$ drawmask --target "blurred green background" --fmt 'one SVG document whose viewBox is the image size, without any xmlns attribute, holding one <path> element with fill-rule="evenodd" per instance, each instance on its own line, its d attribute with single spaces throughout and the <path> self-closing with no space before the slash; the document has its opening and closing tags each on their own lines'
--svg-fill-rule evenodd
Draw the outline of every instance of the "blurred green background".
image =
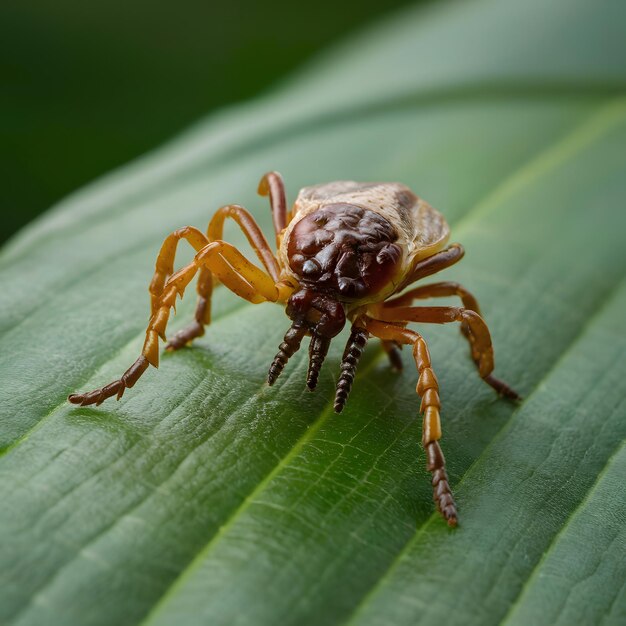
<svg viewBox="0 0 626 626">
<path fill-rule="evenodd" d="M 98 0 L 87 2 L 76 0 L 1 0 L 0 9 L 0 166 L 2 173 L 0 200 L 0 242 L 63 196 L 100 175 L 154 147 L 209 111 L 256 95 L 312 56 L 315 52 L 386 13 L 411 2 L 407 0 L 364 0 L 340 3 L 332 0 L 305 2 L 238 0 L 212 3 L 196 0 L 162 3 L 145 0 Z"/>
</svg>

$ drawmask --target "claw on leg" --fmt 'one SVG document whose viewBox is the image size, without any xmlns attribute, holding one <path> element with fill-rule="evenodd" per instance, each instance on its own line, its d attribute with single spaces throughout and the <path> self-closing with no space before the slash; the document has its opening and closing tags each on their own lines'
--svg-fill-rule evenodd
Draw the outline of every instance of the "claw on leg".
<svg viewBox="0 0 626 626">
<path fill-rule="evenodd" d="M 101 388 L 84 394 L 71 394 L 68 398 L 69 402 L 82 406 L 94 404 L 98 406 L 106 399 L 116 394 L 118 400 L 123 396 L 124 392 L 127 388 L 132 388 L 140 377 L 149 366 L 149 362 L 145 356 L 141 355 L 129 369 L 124 373 L 120 379 L 116 380 Z"/>
<path fill-rule="evenodd" d="M 164 348 L 168 351 L 175 351 L 185 346 L 191 342 L 196 338 L 205 335 L 205 325 L 210 323 L 210 312 L 212 289 L 213 283 L 211 274 L 204 267 L 201 270 L 197 288 L 199 295 L 194 320 L 186 327 L 177 332 L 168 342 Z"/>
<path fill-rule="evenodd" d="M 195 320 L 183 329 L 177 332 L 167 343 L 165 347 L 166 351 L 175 351 L 187 345 L 196 338 L 205 335 L 204 325 Z"/>
<path fill-rule="evenodd" d="M 488 384 L 501 396 L 514 401 L 518 402 L 522 400 L 522 396 L 520 395 L 506 383 L 492 375 L 487 375 L 483 380 Z"/>
<path fill-rule="evenodd" d="M 208 244 L 198 252 L 191 263 L 170 276 L 157 291 L 153 292 L 153 311 L 147 329 L 141 356 L 120 378 L 101 388 L 85 394 L 71 394 L 68 399 L 71 403 L 83 405 L 98 404 L 115 394 L 119 400 L 126 389 L 133 386 L 149 365 L 157 367 L 159 362 L 159 338 L 164 339 L 171 308 L 174 306 L 177 296 L 181 296 L 198 271 L 203 269 L 210 278 L 213 274 L 217 275 L 230 290 L 253 303 L 276 301 L 279 295 L 279 288 L 270 277 L 247 260 L 237 249 L 223 241 L 216 241 Z M 175 336 L 170 344 L 173 349 L 181 346 L 203 330 L 203 324 L 208 318 L 209 297 L 200 303 L 196 313 L 196 325 L 182 331 Z"/>
<path fill-rule="evenodd" d="M 438 442 L 434 441 L 426 445 L 426 450 L 428 461 L 427 468 L 432 474 L 433 499 L 439 511 L 450 527 L 455 527 L 458 522 L 456 507 L 448 481 L 448 476 L 445 467 L 445 459 Z"/>
</svg>

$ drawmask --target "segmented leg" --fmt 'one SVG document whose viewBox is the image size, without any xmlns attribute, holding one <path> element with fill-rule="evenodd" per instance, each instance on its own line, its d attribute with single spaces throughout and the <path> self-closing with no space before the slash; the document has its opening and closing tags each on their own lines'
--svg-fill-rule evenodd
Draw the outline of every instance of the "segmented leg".
<svg viewBox="0 0 626 626">
<path fill-rule="evenodd" d="M 287 214 L 287 203 L 284 183 L 281 175 L 277 172 L 273 171 L 266 174 L 261 178 L 258 188 L 258 193 L 262 196 L 269 196 L 276 239 L 277 248 L 280 246 L 281 234 L 290 220 Z"/>
<path fill-rule="evenodd" d="M 309 346 L 309 367 L 308 367 L 306 383 L 309 390 L 313 391 L 317 385 L 322 364 L 328 352 L 331 340 L 331 338 L 313 334 Z"/>
<path fill-rule="evenodd" d="M 190 226 L 176 230 L 165 239 L 157 258 L 155 272 L 149 288 L 151 296 L 151 315 L 155 314 L 167 278 L 172 274 L 178 242 L 182 239 L 186 239 L 197 252 L 209 243 L 208 238 L 196 228 Z M 197 283 L 198 301 L 196 309 L 194 322 L 189 326 L 176 334 L 167 345 L 165 349 L 176 349 L 186 344 L 194 338 L 204 334 L 204 325 L 210 323 L 210 302 L 213 285 L 211 273 L 207 270 L 202 269 Z"/>
<path fill-rule="evenodd" d="M 155 271 L 149 287 L 149 291 L 151 295 L 151 314 L 155 314 L 157 304 L 161 296 L 167 278 L 173 274 L 174 270 L 174 263 L 178 244 L 181 239 L 185 239 L 197 252 L 206 246 L 209 242 L 208 238 L 199 230 L 190 226 L 188 226 L 177 230 L 170 234 L 164 241 L 157 257 Z"/>
<path fill-rule="evenodd" d="M 293 354 L 299 350 L 302 340 L 306 334 L 308 328 L 301 321 L 294 321 L 284 337 L 283 341 L 279 346 L 279 350 L 274 359 L 269 369 L 268 376 L 268 384 L 272 386 L 282 372 L 289 359 Z"/>
<path fill-rule="evenodd" d="M 264 235 L 250 213 L 244 208 L 238 205 L 233 205 L 222 206 L 214 215 L 209 224 L 207 234 L 209 241 L 219 241 L 223 239 L 223 235 L 224 223 L 227 218 L 233 219 L 243 232 L 252 248 L 259 259 L 272 279 L 277 282 L 279 278 L 279 269 L 277 261 Z"/>
<path fill-rule="evenodd" d="M 433 498 L 439 511 L 450 526 L 457 526 L 457 512 L 445 466 L 445 459 L 439 443 L 442 434 L 440 416 L 440 402 L 438 382 L 433 371 L 429 352 L 425 341 L 419 333 L 405 329 L 404 327 L 367 318 L 365 325 L 366 329 L 373 335 L 385 341 L 392 341 L 404 344 L 412 345 L 414 358 L 419 375 L 416 391 L 421 398 L 420 411 L 423 415 L 422 443 L 427 457 L 427 468 L 432 475 Z"/>
<path fill-rule="evenodd" d="M 388 356 L 391 367 L 400 372 L 403 368 L 403 363 L 401 357 L 400 351 L 401 347 L 397 342 L 387 341 L 381 341 L 381 344 Z"/>
<path fill-rule="evenodd" d="M 412 304 L 414 300 L 421 299 L 456 296 L 460 298 L 463 304 L 464 308 L 475 311 L 479 316 L 481 313 L 477 300 L 472 294 L 459 283 L 447 281 L 435 283 L 414 288 L 399 296 L 386 301 L 383 306 L 391 308 L 399 306 L 408 306 Z"/>
<path fill-rule="evenodd" d="M 467 326 L 466 336 L 470 344 L 471 355 L 481 377 L 488 384 L 500 394 L 510 399 L 519 400 L 521 396 L 508 385 L 492 375 L 494 367 L 494 354 L 489 330 L 485 322 L 476 311 L 465 308 L 451 307 L 429 307 L 389 306 L 385 305 L 377 308 L 376 317 L 381 320 L 391 322 L 397 322 L 446 323 L 457 322 Z"/>
<path fill-rule="evenodd" d="M 461 244 L 456 243 L 451 245 L 447 248 L 430 256 L 420 260 L 414 265 L 413 269 L 403 284 L 402 288 L 453 265 L 462 259 L 465 253 Z"/>
<path fill-rule="evenodd" d="M 470 292 L 457 282 L 440 282 L 415 288 L 399 296 L 385 302 L 383 306 L 388 307 L 407 306 L 412 304 L 414 300 L 454 296 L 458 296 L 461 300 L 465 308 L 475 311 L 479 315 L 481 315 L 480 309 L 477 300 Z M 464 321 L 460 326 L 461 332 L 471 344 L 471 339 L 469 336 L 469 327 Z"/>
<path fill-rule="evenodd" d="M 126 388 L 132 387 L 150 364 L 158 368 L 159 357 L 158 344 L 159 338 L 165 339 L 165 330 L 169 317 L 171 308 L 175 306 L 176 296 L 182 296 L 186 288 L 200 268 L 205 268 L 220 279 L 223 284 L 241 297 L 253 303 L 283 299 L 288 297 L 285 285 L 278 285 L 266 274 L 247 260 L 236 248 L 223 241 L 210 242 L 198 252 L 191 263 L 169 277 L 163 286 L 146 331 L 146 337 L 141 356 L 121 378 L 100 389 L 84 394 L 71 394 L 68 401 L 79 405 L 99 404 L 109 397 L 116 395 L 121 398 Z"/>
<path fill-rule="evenodd" d="M 341 374 L 336 387 L 336 394 L 334 402 L 334 411 L 339 414 L 343 410 L 352 387 L 358 363 L 367 342 L 369 334 L 365 328 L 361 326 L 362 322 L 360 321 L 352 326 L 351 333 L 344 351 L 341 366 Z"/>
<path fill-rule="evenodd" d="M 196 286 L 198 297 L 193 321 L 188 325 L 174 334 L 169 340 L 164 348 L 168 351 L 174 351 L 183 347 L 188 344 L 196 338 L 204 335 L 205 331 L 205 326 L 210 324 L 211 318 L 211 303 L 213 288 L 213 277 L 210 271 L 206 267 L 201 267 L 198 273 L 197 286 Z"/>
<path fill-rule="evenodd" d="M 217 210 L 209 224 L 205 241 L 219 241 L 223 239 L 224 222 L 228 218 L 233 219 L 242 230 L 251 246 L 273 280 L 277 283 L 279 276 L 278 264 L 262 232 L 249 212 L 239 205 L 226 205 Z M 211 299 L 213 288 L 213 279 L 210 271 L 203 266 L 199 271 L 197 284 L 198 300 L 193 322 L 174 335 L 166 346 L 166 350 L 176 350 L 186 345 L 195 338 L 204 335 L 204 327 L 210 323 L 211 305 Z"/>
</svg>

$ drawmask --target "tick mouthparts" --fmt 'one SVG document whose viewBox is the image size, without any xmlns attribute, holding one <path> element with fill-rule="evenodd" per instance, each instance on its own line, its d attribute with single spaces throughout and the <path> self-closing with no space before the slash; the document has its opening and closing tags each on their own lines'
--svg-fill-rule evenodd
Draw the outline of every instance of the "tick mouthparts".
<svg viewBox="0 0 626 626">
<path fill-rule="evenodd" d="M 312 334 L 309 350 L 309 365 L 307 375 L 307 387 L 312 391 L 316 388 L 321 367 L 328 352 L 331 340 L 331 338 L 321 336 L 316 334 Z"/>
<path fill-rule="evenodd" d="M 303 338 L 306 333 L 306 327 L 299 322 L 294 322 L 286 333 L 277 353 L 269 369 L 268 376 L 268 384 L 272 386 L 283 370 L 290 357 L 299 350 Z"/>
</svg>

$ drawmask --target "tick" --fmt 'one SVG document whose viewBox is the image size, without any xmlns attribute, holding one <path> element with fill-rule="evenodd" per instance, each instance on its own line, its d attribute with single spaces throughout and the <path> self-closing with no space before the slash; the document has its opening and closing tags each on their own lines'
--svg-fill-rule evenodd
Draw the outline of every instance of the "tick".
<svg viewBox="0 0 626 626">
<path fill-rule="evenodd" d="M 450 526 L 457 524 L 457 514 L 439 441 L 441 434 L 439 388 L 425 340 L 417 331 L 406 328 L 408 323 L 459 323 L 480 376 L 502 396 L 519 400 L 517 392 L 493 375 L 494 357 L 490 333 L 474 296 L 457 282 L 441 282 L 405 289 L 414 283 L 457 263 L 465 253 L 460 243 L 446 246 L 450 230 L 443 216 L 403 184 L 340 181 L 303 188 L 288 212 L 283 180 L 276 171 L 262 177 L 257 192 L 269 197 L 276 239 L 276 255 L 250 213 L 238 205 L 227 205 L 216 211 L 205 234 L 193 227 L 180 228 L 165 239 L 157 258 L 155 272 L 150 285 L 151 314 L 141 355 L 119 379 L 88 393 L 69 395 L 69 401 L 82 406 L 101 403 L 114 394 L 119 401 L 126 388 L 132 388 L 149 366 L 159 366 L 159 338 L 166 340 L 165 331 L 172 307 L 196 275 L 198 298 L 194 321 L 168 341 L 167 350 L 177 350 L 203 334 L 210 321 L 211 299 L 215 277 L 240 297 L 256 304 L 267 301 L 283 304 L 292 322 L 269 369 L 268 384 L 274 384 L 290 358 L 299 348 L 305 336 L 310 336 L 307 387 L 313 391 L 331 341 L 349 320 L 352 329 L 343 355 L 334 403 L 337 414 L 344 408 L 354 379 L 356 367 L 369 336 L 380 339 L 393 367 L 401 369 L 400 346 L 410 345 L 419 375 L 416 391 L 421 398 L 420 411 L 423 415 L 422 441 L 427 457 L 427 468 L 432 474 L 433 497 L 438 509 Z M 243 231 L 265 270 L 248 261 L 236 248 L 222 239 L 225 219 L 232 218 Z M 174 273 L 177 244 L 183 238 L 197 251 L 192 262 Z M 414 300 L 458 296 L 463 306 L 413 306 Z"/>
</svg>

